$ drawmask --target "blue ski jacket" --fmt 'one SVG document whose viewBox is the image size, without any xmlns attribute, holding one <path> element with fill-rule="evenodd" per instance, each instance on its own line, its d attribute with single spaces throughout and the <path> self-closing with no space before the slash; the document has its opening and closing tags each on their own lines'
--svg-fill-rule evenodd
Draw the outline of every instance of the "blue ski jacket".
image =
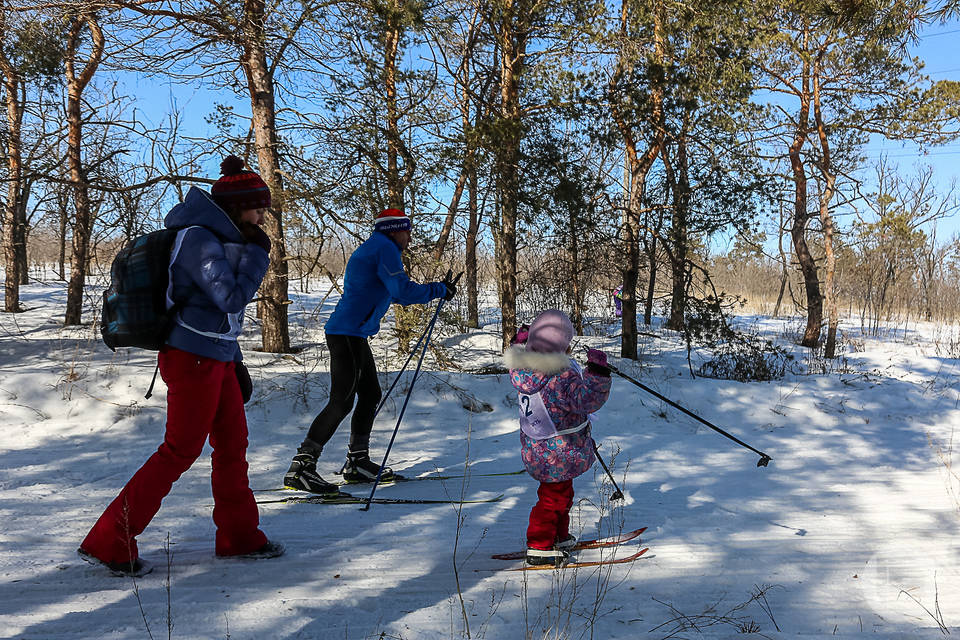
<svg viewBox="0 0 960 640">
<path fill-rule="evenodd" d="M 421 304 L 446 295 L 446 287 L 441 281 L 422 284 L 411 281 L 405 273 L 399 246 L 386 234 L 375 231 L 349 258 L 345 272 L 344 292 L 325 326 L 325 332 L 329 334 L 354 336 L 367 338 L 379 332 L 380 322 L 393 301 L 402 305 Z"/>
<path fill-rule="evenodd" d="M 255 243 L 247 243 L 236 225 L 205 191 L 194 187 L 189 190 L 183 202 L 175 206 L 165 218 L 165 227 L 179 230 L 171 252 L 167 298 L 167 308 L 180 304 L 173 327 L 166 343 L 175 348 L 220 361 L 243 360 L 236 338 L 242 331 L 244 309 L 256 294 L 269 264 L 268 252 Z"/>
</svg>

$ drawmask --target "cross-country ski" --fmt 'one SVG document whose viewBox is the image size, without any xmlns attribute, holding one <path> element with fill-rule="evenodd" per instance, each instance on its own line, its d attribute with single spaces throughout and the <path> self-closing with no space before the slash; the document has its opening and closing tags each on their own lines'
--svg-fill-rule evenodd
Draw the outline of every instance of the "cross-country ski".
<svg viewBox="0 0 960 640">
<path fill-rule="evenodd" d="M 642 527 L 612 537 L 596 539 L 579 540 L 571 547 L 567 550 L 573 552 L 588 549 L 593 549 L 617 546 L 638 538 L 642 533 L 646 531 L 647 527 Z M 494 554 L 490 557 L 494 559 L 510 560 L 521 559 L 525 557 L 526 551 L 518 551 L 506 553 Z"/>
<path fill-rule="evenodd" d="M 494 478 L 520 475 L 525 473 L 523 469 L 515 471 L 480 473 L 416 476 L 412 477 L 394 474 L 389 482 L 381 482 L 379 486 L 386 486 L 403 483 L 425 481 L 444 481 L 480 478 Z M 369 484 L 372 480 L 350 482 L 341 480 L 335 480 L 330 483 L 339 487 L 353 485 L 361 486 L 365 484 Z M 254 493 L 275 492 L 300 490 L 289 487 L 275 487 L 263 489 L 253 489 Z"/>
<path fill-rule="evenodd" d="M 256 504 L 327 504 L 331 505 L 354 504 L 366 504 L 370 499 L 357 495 L 342 493 L 333 496 L 315 495 L 295 495 L 274 499 L 258 500 Z M 374 497 L 371 501 L 375 504 L 429 505 L 434 504 L 469 504 L 492 503 L 500 502 L 504 497 L 503 493 L 499 495 L 487 498 L 444 499 L 440 498 L 394 498 Z"/>
<path fill-rule="evenodd" d="M 626 556 L 605 558 L 597 560 L 577 560 L 566 562 L 557 566 L 547 565 L 529 565 L 503 569 L 510 572 L 546 570 L 567 570 L 591 567 L 596 567 L 631 563 L 639 559 L 650 550 L 645 548 Z"/>
</svg>

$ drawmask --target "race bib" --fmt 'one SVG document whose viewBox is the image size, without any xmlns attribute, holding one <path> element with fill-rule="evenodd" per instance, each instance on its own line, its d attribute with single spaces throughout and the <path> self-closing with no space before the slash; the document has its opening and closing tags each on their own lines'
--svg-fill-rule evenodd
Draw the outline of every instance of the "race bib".
<svg viewBox="0 0 960 640">
<path fill-rule="evenodd" d="M 531 394 L 518 393 L 521 430 L 528 436 L 537 440 L 545 439 L 556 434 L 556 428 L 547 410 L 539 393 Z"/>
</svg>

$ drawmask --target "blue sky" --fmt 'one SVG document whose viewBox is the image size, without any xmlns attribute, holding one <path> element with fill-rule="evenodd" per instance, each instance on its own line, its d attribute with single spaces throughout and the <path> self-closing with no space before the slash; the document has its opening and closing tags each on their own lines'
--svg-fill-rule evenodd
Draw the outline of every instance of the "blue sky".
<svg viewBox="0 0 960 640">
<path fill-rule="evenodd" d="M 933 166 L 940 183 L 945 185 L 953 178 L 960 176 L 960 141 L 930 149 L 924 154 L 916 145 L 885 140 L 879 136 L 865 148 L 868 159 L 875 160 L 884 155 L 905 170 L 918 163 Z M 960 36 L 960 22 L 955 21 L 944 25 L 933 25 L 923 32 L 917 45 L 911 48 L 911 54 L 922 59 L 926 62 L 925 72 L 934 80 L 953 80 L 960 81 L 960 58 L 956 44 Z"/>
<path fill-rule="evenodd" d="M 242 97 L 238 98 L 223 91 L 214 91 L 197 83 L 190 85 L 164 80 L 162 76 L 147 78 L 132 76 L 125 77 L 139 97 L 137 104 L 138 111 L 160 125 L 173 100 L 184 113 L 182 136 L 207 136 L 210 128 L 204 118 L 212 112 L 216 101 L 232 105 L 238 114 L 249 114 L 249 101 Z M 960 141 L 922 151 L 916 144 L 885 140 L 877 135 L 864 150 L 870 164 L 884 156 L 904 174 L 913 174 L 919 166 L 933 166 L 936 183 L 945 191 L 953 179 L 960 181 Z M 941 25 L 931 25 L 922 33 L 918 43 L 911 50 L 911 54 L 926 61 L 925 72 L 934 80 L 960 80 L 960 58 L 957 54 L 956 42 L 960 35 L 960 20 Z M 942 239 L 953 233 L 960 233 L 960 216 L 939 222 L 939 235 Z M 218 173 L 219 158 L 210 157 L 204 167 L 207 176 L 215 178 Z M 874 171 L 868 166 L 861 175 L 868 183 Z"/>
</svg>

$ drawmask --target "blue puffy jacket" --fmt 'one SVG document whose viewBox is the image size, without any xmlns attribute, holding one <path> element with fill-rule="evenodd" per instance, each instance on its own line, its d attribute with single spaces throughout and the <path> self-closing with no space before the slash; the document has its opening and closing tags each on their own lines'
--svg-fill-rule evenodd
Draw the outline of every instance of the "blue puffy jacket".
<svg viewBox="0 0 960 640">
<path fill-rule="evenodd" d="M 325 332 L 329 334 L 369 337 L 379 332 L 380 322 L 392 302 L 404 305 L 421 304 L 446 295 L 446 286 L 441 282 L 421 284 L 409 280 L 404 269 L 399 246 L 386 234 L 375 231 L 349 258 L 345 272 L 344 292 L 332 314 L 325 325 Z"/>
<path fill-rule="evenodd" d="M 166 343 L 175 348 L 221 361 L 243 360 L 236 338 L 242 331 L 244 309 L 256 293 L 269 265 L 268 253 L 256 243 L 247 243 L 238 228 L 223 210 L 201 189 L 191 187 L 183 202 L 173 208 L 165 218 L 165 227 L 180 230 L 171 251 L 170 278 L 167 295 L 168 309 L 175 303 L 180 305 L 173 327 Z"/>
</svg>

